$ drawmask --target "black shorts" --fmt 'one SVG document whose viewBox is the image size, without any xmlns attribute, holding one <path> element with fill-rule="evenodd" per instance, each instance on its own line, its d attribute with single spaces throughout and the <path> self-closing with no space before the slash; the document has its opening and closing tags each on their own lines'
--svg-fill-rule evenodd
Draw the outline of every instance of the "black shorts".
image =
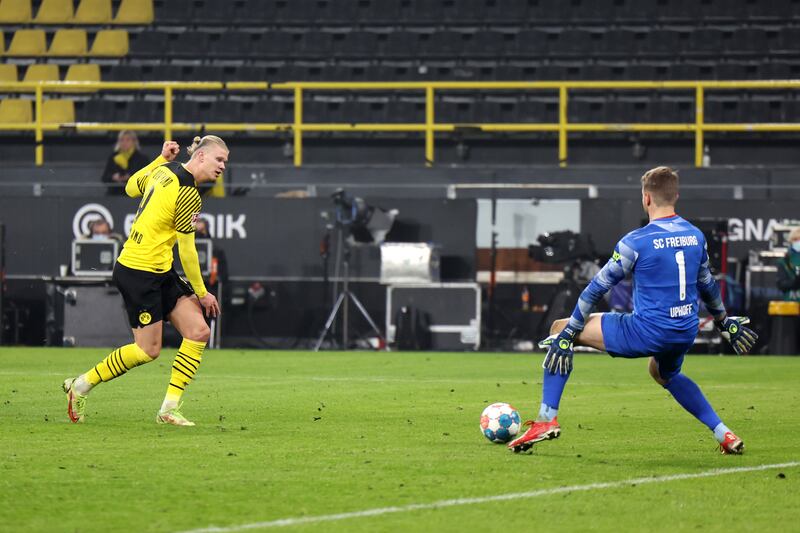
<svg viewBox="0 0 800 533">
<path fill-rule="evenodd" d="M 179 276 L 173 269 L 164 273 L 155 273 L 129 268 L 117 262 L 114 267 L 112 278 L 123 297 L 131 328 L 138 328 L 163 320 L 171 313 L 180 297 L 194 295 L 193 290 L 188 282 Z"/>
</svg>

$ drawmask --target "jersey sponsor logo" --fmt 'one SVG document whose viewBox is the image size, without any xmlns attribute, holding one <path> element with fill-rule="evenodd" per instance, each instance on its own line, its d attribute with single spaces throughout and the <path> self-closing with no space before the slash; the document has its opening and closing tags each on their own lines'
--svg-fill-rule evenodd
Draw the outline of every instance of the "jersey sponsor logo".
<svg viewBox="0 0 800 533">
<path fill-rule="evenodd" d="M 78 239 L 90 234 L 90 224 L 95 221 L 101 219 L 105 219 L 113 229 L 114 225 L 113 217 L 108 209 L 103 205 L 96 203 L 90 203 L 82 206 L 78 209 L 73 218 L 73 222 L 72 226 L 74 238 Z"/>
<path fill-rule="evenodd" d="M 152 317 L 150 313 L 149 313 L 145 311 L 140 313 L 138 319 L 139 319 L 139 323 L 143 325 L 148 325 L 152 321 Z"/>
<path fill-rule="evenodd" d="M 612 255 L 612 261 L 616 261 L 620 260 L 621 256 L 621 255 L 618 251 L 614 251 L 614 252 Z"/>
<path fill-rule="evenodd" d="M 655 249 L 695 246 L 699 246 L 699 242 L 697 236 L 693 235 L 681 235 L 679 236 L 673 236 L 662 238 L 657 238 L 652 241 L 654 250 Z"/>
</svg>

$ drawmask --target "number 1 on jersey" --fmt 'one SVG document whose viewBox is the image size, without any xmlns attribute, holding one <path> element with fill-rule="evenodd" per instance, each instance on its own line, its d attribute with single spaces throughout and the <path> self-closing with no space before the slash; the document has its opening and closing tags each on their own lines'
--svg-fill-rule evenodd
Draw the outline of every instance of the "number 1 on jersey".
<svg viewBox="0 0 800 533">
<path fill-rule="evenodd" d="M 675 259 L 678 266 L 679 284 L 679 290 L 680 300 L 682 301 L 686 299 L 686 275 L 685 260 L 684 251 L 680 250 L 675 253 Z"/>
</svg>

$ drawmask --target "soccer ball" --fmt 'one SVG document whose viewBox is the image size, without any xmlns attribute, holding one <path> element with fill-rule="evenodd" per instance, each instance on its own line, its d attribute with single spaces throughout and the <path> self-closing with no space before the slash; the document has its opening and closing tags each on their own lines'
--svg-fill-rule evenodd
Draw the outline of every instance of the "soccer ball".
<svg viewBox="0 0 800 533">
<path fill-rule="evenodd" d="M 518 434 L 521 426 L 521 418 L 519 413 L 514 407 L 507 403 L 498 402 L 490 405 L 485 408 L 481 415 L 480 422 L 480 430 L 485 437 L 492 442 L 497 443 L 504 443 L 508 442 Z"/>
</svg>

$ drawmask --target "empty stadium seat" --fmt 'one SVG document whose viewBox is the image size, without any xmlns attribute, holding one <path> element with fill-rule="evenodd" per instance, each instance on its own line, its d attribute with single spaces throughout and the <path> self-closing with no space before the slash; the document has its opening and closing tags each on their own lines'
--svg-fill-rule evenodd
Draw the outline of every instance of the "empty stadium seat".
<svg viewBox="0 0 800 533">
<path fill-rule="evenodd" d="M 148 25 L 152 23 L 154 18 L 153 0 L 122 0 L 113 21 L 114 24 L 133 25 Z"/>
<path fill-rule="evenodd" d="M 75 123 L 75 114 L 74 101 L 67 99 L 46 99 L 43 103 L 43 116 L 42 121 L 45 123 Z"/>
<path fill-rule="evenodd" d="M 46 40 L 45 31 L 38 29 L 25 29 L 18 30 L 13 34 L 11 42 L 6 52 L 6 56 L 43 56 L 46 52 Z"/>
<path fill-rule="evenodd" d="M 0 55 L 3 55 L 5 52 L 5 37 L 4 33 L 1 29 L 0 32 Z"/>
<path fill-rule="evenodd" d="M 192 0 L 156 0 L 154 7 L 155 9 L 155 18 L 159 23 L 168 24 L 179 24 L 184 23 L 188 20 L 192 20 L 193 16 L 193 4 Z M 258 4 L 262 2 L 258 0 Z"/>
<path fill-rule="evenodd" d="M 48 55 L 61 57 L 68 56 L 84 56 L 87 52 L 87 34 L 85 29 L 60 29 L 56 31 L 48 51 Z"/>
<path fill-rule="evenodd" d="M 31 0 L 0 0 L 0 24 L 22 24 L 31 23 L 32 17 Z"/>
<path fill-rule="evenodd" d="M 18 82 L 18 69 L 16 64 L 4 63 L 0 63 L 0 82 Z"/>
<path fill-rule="evenodd" d="M 33 119 L 33 106 L 31 100 L 8 98 L 0 99 L 0 123 L 30 123 Z"/>
<path fill-rule="evenodd" d="M 211 34 L 209 45 L 209 55 L 224 58 L 246 58 L 251 55 L 252 43 L 256 40 L 257 34 L 231 31 L 220 34 Z"/>
<path fill-rule="evenodd" d="M 505 50 L 515 47 L 517 34 L 512 32 L 503 32 L 491 30 L 477 31 L 467 43 L 465 43 L 464 52 L 471 57 L 483 57 L 490 58 L 502 56 Z"/>
<path fill-rule="evenodd" d="M 40 7 L 33 22 L 37 24 L 67 24 L 72 22 L 74 16 L 72 0 L 42 0 Z"/>
<path fill-rule="evenodd" d="M 293 31 L 269 31 L 262 34 L 259 39 L 255 40 L 252 44 L 252 48 L 253 54 L 257 57 L 275 58 L 286 59 L 300 43 L 302 36 L 299 32 Z"/>
<path fill-rule="evenodd" d="M 133 33 L 131 36 L 129 51 L 130 55 L 138 57 L 159 57 L 163 55 L 168 46 L 166 33 L 157 31 L 142 31 L 144 32 Z"/>
<path fill-rule="evenodd" d="M 414 58 L 417 54 L 420 38 L 420 33 L 416 32 L 401 30 L 395 30 L 387 35 L 386 40 L 383 46 L 383 55 L 388 58 Z"/>
<path fill-rule="evenodd" d="M 97 98 L 86 101 L 81 101 L 75 102 L 75 108 L 76 120 L 79 122 L 110 122 L 116 120 L 120 120 L 115 112 L 115 103 L 101 98 Z"/>
<path fill-rule="evenodd" d="M 550 43 L 552 38 L 549 36 L 555 34 L 552 32 L 548 32 L 538 29 L 530 29 L 520 31 L 516 38 L 516 46 L 513 51 L 513 54 L 519 57 L 530 58 L 545 58 L 549 51 Z"/>
<path fill-rule="evenodd" d="M 60 81 L 59 65 L 51 64 L 31 64 L 27 69 L 24 76 L 23 81 L 27 82 L 46 81 Z"/>
<path fill-rule="evenodd" d="M 72 64 L 68 66 L 64 81 L 92 81 L 97 82 L 101 80 L 100 66 L 96 64 Z"/>
<path fill-rule="evenodd" d="M 183 33 L 172 33 L 168 34 L 167 41 L 169 48 L 169 54 L 179 58 L 201 58 L 208 53 L 209 46 L 209 33 L 198 31 L 188 31 Z"/>
<path fill-rule="evenodd" d="M 80 0 L 80 2 L 74 16 L 73 23 L 78 24 L 107 24 L 111 22 L 112 18 L 112 11 L 111 0 Z"/>
<path fill-rule="evenodd" d="M 361 31 L 355 30 L 333 35 L 332 45 L 330 51 L 331 54 L 336 57 L 367 58 L 374 57 L 379 50 L 379 33 L 372 31 Z M 382 38 L 386 39 L 386 34 L 382 34 Z"/>
<path fill-rule="evenodd" d="M 129 39 L 127 30 L 102 30 L 97 32 L 90 51 L 88 55 L 98 57 L 117 57 L 127 55 L 129 50 Z"/>
</svg>

